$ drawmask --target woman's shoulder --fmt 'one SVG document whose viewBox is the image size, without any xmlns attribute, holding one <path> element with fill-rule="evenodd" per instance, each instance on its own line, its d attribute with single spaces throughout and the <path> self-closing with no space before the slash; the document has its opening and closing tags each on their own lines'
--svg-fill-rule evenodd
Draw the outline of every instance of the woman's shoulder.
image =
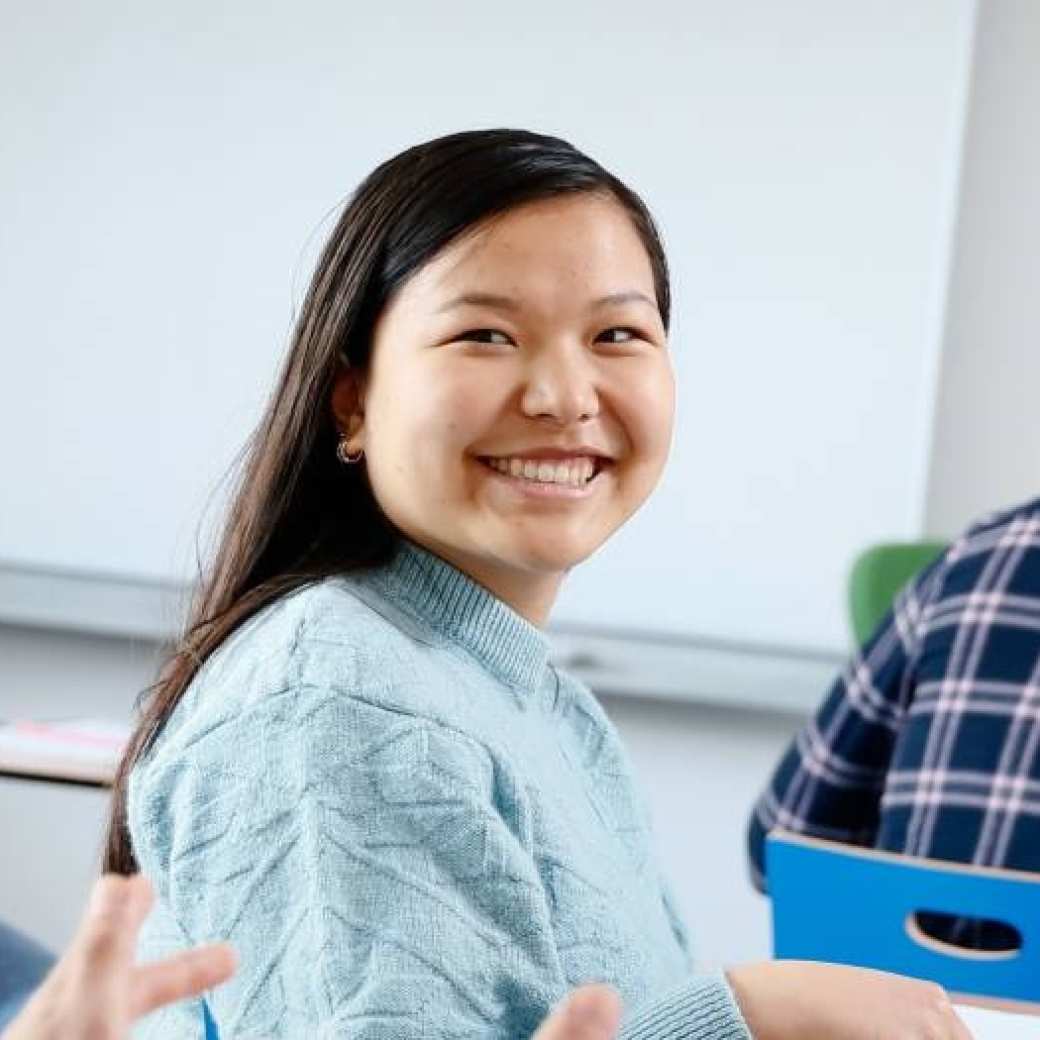
<svg viewBox="0 0 1040 1040">
<path fill-rule="evenodd" d="M 365 581 L 345 574 L 313 581 L 276 599 L 243 623 L 210 655 L 193 678 L 153 746 L 134 772 L 151 772 L 155 766 L 197 758 L 201 750 L 199 742 L 238 741 L 245 744 L 281 725 L 290 725 L 298 737 L 328 725 L 328 712 L 346 714 L 361 711 L 378 719 L 406 714 L 436 725 L 459 713 L 451 712 L 452 690 L 443 688 L 431 666 L 430 651 L 440 647 L 434 635 L 373 593 Z"/>
<path fill-rule="evenodd" d="M 329 685 L 352 688 L 362 660 L 400 659 L 408 656 L 409 647 L 424 640 L 424 634 L 404 616 L 395 616 L 389 608 L 367 593 L 365 583 L 345 574 L 312 581 L 272 601 L 238 627 L 209 657 L 189 687 L 189 694 L 199 695 L 218 685 L 241 706 L 290 685 Z"/>
<path fill-rule="evenodd" d="M 310 582 L 275 599 L 241 624 L 216 648 L 196 674 L 185 696 L 186 701 L 199 700 L 216 686 L 243 707 L 287 685 L 327 681 L 347 682 L 359 648 L 378 626 L 362 602 L 351 594 L 346 583 L 325 579 Z"/>
<path fill-rule="evenodd" d="M 238 626 L 204 661 L 185 691 L 146 759 L 179 755 L 203 734 L 247 730 L 277 712 L 280 704 L 290 700 L 297 705 L 331 696 L 348 697 L 364 689 L 365 659 L 406 656 L 410 635 L 371 608 L 349 579 L 336 577 L 316 580 L 280 596 Z"/>
<path fill-rule="evenodd" d="M 396 783 L 418 783 L 425 777 L 455 776 L 459 783 L 486 794 L 494 787 L 494 771 L 485 745 L 462 725 L 453 725 L 435 706 L 435 682 L 416 655 L 422 632 L 410 633 L 376 610 L 343 579 L 320 581 L 284 596 L 243 624 L 204 664 L 151 748 L 133 768 L 129 786 L 129 821 L 134 843 L 147 857 L 149 849 L 168 849 L 175 839 L 171 827 L 179 806 L 192 816 L 217 814 L 225 799 L 243 796 L 269 802 L 272 791 L 296 790 L 300 799 L 312 796 L 316 777 L 335 778 L 336 783 L 375 784 L 380 790 Z"/>
</svg>

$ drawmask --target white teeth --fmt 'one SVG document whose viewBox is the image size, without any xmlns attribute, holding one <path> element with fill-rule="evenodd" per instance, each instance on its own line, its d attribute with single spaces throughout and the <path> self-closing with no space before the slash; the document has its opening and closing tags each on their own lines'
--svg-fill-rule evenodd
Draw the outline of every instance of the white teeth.
<svg viewBox="0 0 1040 1040">
<path fill-rule="evenodd" d="M 512 457 L 508 458 L 490 458 L 486 460 L 491 467 L 503 474 L 540 483 L 549 483 L 578 488 L 583 486 L 591 480 L 595 472 L 595 462 L 588 457 L 556 462 L 545 460 L 534 460 Z"/>
</svg>

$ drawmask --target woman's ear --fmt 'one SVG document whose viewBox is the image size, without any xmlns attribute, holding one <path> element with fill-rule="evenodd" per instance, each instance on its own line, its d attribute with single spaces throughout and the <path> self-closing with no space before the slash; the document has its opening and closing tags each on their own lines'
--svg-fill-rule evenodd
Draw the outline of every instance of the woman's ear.
<svg viewBox="0 0 1040 1040">
<path fill-rule="evenodd" d="M 336 374 L 331 397 L 331 407 L 337 428 L 348 440 L 348 449 L 352 454 L 364 448 L 364 425 L 363 380 L 359 371 L 343 363 Z"/>
</svg>

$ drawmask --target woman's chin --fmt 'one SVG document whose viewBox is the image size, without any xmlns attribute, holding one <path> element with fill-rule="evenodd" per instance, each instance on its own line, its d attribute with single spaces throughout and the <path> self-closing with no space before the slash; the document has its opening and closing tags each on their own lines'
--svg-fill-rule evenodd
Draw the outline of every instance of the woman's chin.
<svg viewBox="0 0 1040 1040">
<path fill-rule="evenodd" d="M 568 537 L 564 534 L 553 537 L 545 537 L 515 541 L 507 553 L 516 569 L 547 575 L 565 573 L 585 560 L 595 551 L 598 545 L 590 543 L 588 537 Z"/>
</svg>

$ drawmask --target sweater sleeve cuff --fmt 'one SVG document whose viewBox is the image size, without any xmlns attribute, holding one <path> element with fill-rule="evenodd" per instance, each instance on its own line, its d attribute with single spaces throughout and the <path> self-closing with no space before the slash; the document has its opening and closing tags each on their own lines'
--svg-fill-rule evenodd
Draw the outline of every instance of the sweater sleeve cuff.
<svg viewBox="0 0 1040 1040">
<path fill-rule="evenodd" d="M 720 972 L 692 978 L 654 1002 L 636 1009 L 625 1022 L 620 1033 L 620 1040 L 751 1040 L 751 1035 L 724 975 Z"/>
</svg>

